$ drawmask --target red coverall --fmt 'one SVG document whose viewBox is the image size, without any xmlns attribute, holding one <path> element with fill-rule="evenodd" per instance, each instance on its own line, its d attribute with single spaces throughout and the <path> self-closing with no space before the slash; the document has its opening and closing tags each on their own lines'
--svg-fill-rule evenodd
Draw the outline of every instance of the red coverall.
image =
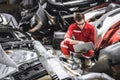
<svg viewBox="0 0 120 80">
<path fill-rule="evenodd" d="M 65 33 L 64 39 L 69 38 L 75 40 L 77 40 L 87 42 L 93 42 L 94 44 L 94 37 L 95 33 L 94 35 L 95 31 L 94 33 L 94 27 L 86 22 L 85 23 L 85 24 L 82 30 L 80 30 L 80 29 L 77 25 L 76 23 L 71 24 L 68 29 L 66 35 Z M 70 40 L 63 40 L 60 45 L 62 53 L 65 55 L 70 55 L 70 51 L 74 52 L 73 45 L 70 44 Z M 86 58 L 90 58 L 94 55 L 94 51 L 92 50 L 90 50 L 86 53 L 81 54 Z"/>
</svg>

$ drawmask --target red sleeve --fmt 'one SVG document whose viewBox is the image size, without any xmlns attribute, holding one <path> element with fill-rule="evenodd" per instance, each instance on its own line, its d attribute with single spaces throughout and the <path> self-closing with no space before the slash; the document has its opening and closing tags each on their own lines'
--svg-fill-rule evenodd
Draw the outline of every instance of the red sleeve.
<svg viewBox="0 0 120 80">
<path fill-rule="evenodd" d="M 89 41 L 92 41 L 94 45 L 95 43 L 95 31 L 93 26 L 91 24 L 90 27 L 91 25 L 90 32 Z"/>
<path fill-rule="evenodd" d="M 72 38 L 73 32 L 73 25 L 70 25 L 64 37 L 65 38 Z"/>
<path fill-rule="evenodd" d="M 70 39 L 72 38 L 73 34 L 73 24 L 71 24 L 68 29 L 64 37 L 65 41 L 65 42 L 69 44 L 71 40 Z"/>
</svg>

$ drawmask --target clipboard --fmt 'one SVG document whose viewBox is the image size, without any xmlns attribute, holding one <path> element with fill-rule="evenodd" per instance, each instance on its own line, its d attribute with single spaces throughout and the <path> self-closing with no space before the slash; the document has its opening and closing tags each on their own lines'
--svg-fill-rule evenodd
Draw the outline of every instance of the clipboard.
<svg viewBox="0 0 120 80">
<path fill-rule="evenodd" d="M 88 42 L 84 43 L 80 43 L 73 45 L 74 50 L 77 54 L 78 53 L 86 52 L 92 49 L 93 50 L 94 50 L 94 46 L 92 42 Z"/>
</svg>

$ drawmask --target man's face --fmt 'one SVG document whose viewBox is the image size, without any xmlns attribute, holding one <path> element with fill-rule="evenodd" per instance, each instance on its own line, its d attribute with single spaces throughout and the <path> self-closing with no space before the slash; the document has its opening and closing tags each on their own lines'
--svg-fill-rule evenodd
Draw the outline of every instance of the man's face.
<svg viewBox="0 0 120 80">
<path fill-rule="evenodd" d="M 77 26 L 81 29 L 83 29 L 85 21 L 84 20 L 84 19 L 80 21 L 75 21 Z"/>
</svg>

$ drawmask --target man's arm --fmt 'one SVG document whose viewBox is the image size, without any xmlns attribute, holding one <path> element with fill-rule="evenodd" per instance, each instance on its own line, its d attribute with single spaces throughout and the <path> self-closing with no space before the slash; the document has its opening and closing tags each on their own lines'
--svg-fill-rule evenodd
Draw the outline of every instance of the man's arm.
<svg viewBox="0 0 120 80">
<path fill-rule="evenodd" d="M 71 25 L 70 25 L 64 37 L 65 39 L 64 38 L 65 43 L 71 44 L 75 45 L 73 44 L 78 44 L 79 43 L 84 41 L 73 40 L 72 38 L 73 36 L 73 31 L 74 27 Z"/>
<path fill-rule="evenodd" d="M 66 38 L 64 41 L 67 43 L 75 45 L 76 44 L 81 43 L 85 43 L 83 41 L 73 40 L 69 38 Z"/>
</svg>

